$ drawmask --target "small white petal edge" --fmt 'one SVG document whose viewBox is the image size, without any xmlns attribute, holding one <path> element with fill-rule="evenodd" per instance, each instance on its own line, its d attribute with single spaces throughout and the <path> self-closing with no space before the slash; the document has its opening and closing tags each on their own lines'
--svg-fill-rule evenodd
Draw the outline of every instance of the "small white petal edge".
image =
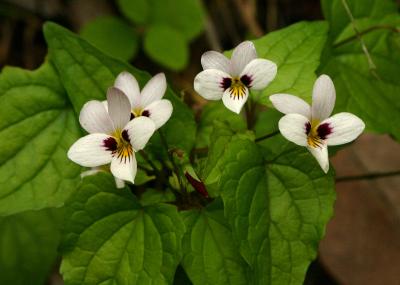
<svg viewBox="0 0 400 285">
<path fill-rule="evenodd" d="M 303 146 L 308 146 L 307 142 L 306 125 L 309 121 L 307 117 L 299 114 L 287 114 L 281 118 L 278 124 L 281 134 L 288 140 L 298 145 Z"/>
<path fill-rule="evenodd" d="M 327 173 L 329 170 L 329 162 L 328 149 L 326 144 L 324 144 L 320 147 L 307 147 L 307 148 L 310 152 L 316 159 L 318 163 L 324 172 L 325 173 Z"/>
<path fill-rule="evenodd" d="M 123 91 L 119 90 L 119 89 L 114 87 L 110 87 L 107 92 L 107 98 L 108 112 L 114 126 L 114 129 L 119 129 L 120 130 L 129 122 L 131 114 L 131 106 L 128 98 Z"/>
<path fill-rule="evenodd" d="M 217 69 L 225 72 L 229 74 L 230 72 L 230 60 L 222 54 L 216 51 L 208 51 L 204 53 L 203 54 L 201 58 L 201 63 L 204 70 L 209 69 Z"/>
<path fill-rule="evenodd" d="M 87 167 L 95 167 L 107 164 L 111 162 L 112 155 L 110 150 L 109 152 L 104 144 L 104 141 L 111 137 L 105 134 L 90 134 L 83 137 L 76 141 L 70 148 L 67 154 L 68 158 L 74 162 L 82 166 Z"/>
<path fill-rule="evenodd" d="M 167 87 L 167 85 L 166 78 L 164 73 L 158 73 L 150 79 L 144 87 L 141 92 L 140 99 L 140 105 L 144 108 L 153 102 L 156 101 L 160 100 L 164 95 L 166 91 Z"/>
<path fill-rule="evenodd" d="M 138 83 L 136 79 L 133 75 L 126 71 L 120 73 L 117 77 L 115 81 L 114 86 L 124 92 L 127 96 L 130 102 L 132 107 L 134 107 L 138 105 L 139 101 L 140 91 Z"/>
<path fill-rule="evenodd" d="M 322 121 L 329 117 L 333 110 L 335 104 L 336 96 L 335 88 L 333 83 L 330 77 L 326 75 L 322 75 L 317 78 L 316 82 L 314 83 L 312 99 L 312 119 L 315 120 Z"/>
<path fill-rule="evenodd" d="M 195 77 L 194 82 L 194 90 L 198 93 L 204 98 L 208 100 L 219 100 L 223 97 L 224 89 L 222 83 L 225 78 L 231 78 L 230 75 L 220 70 L 214 69 L 208 69 L 201 72 Z"/>
<path fill-rule="evenodd" d="M 125 183 L 124 180 L 117 178 L 114 177 L 116 186 L 116 188 L 121 189 L 125 187 Z"/>
<path fill-rule="evenodd" d="M 154 102 L 147 106 L 145 110 L 147 110 L 149 114 L 149 118 L 152 119 L 155 125 L 156 129 L 160 128 L 162 126 L 168 121 L 172 114 L 173 108 L 173 107 L 170 101 L 166 99 L 162 99 Z"/>
<path fill-rule="evenodd" d="M 240 97 L 235 97 L 231 95 L 229 89 L 226 90 L 223 95 L 222 100 L 225 106 L 230 110 L 238 114 L 241 112 L 242 107 L 243 107 L 247 100 L 249 95 L 249 91 L 247 87 L 245 87 L 245 92 L 244 96 Z"/>
<path fill-rule="evenodd" d="M 309 119 L 311 119 L 311 108 L 309 104 L 300 98 L 296 96 L 288 94 L 274 94 L 269 97 L 270 100 L 275 108 L 279 111 L 285 114 L 292 114 L 290 113 L 300 114 L 308 118 Z"/>
<path fill-rule="evenodd" d="M 134 151 L 138 151 L 144 148 L 147 143 L 155 131 L 156 127 L 153 121 L 149 118 L 142 116 L 134 119 L 129 122 L 123 130 L 127 130 L 131 144 L 134 150 Z"/>
<path fill-rule="evenodd" d="M 328 145 L 338 145 L 348 143 L 356 139 L 365 129 L 365 125 L 363 121 L 358 117 L 350 113 L 342 112 L 335 115 L 323 121 L 321 124 L 328 123 L 330 128 L 332 129 L 332 133 L 327 136 L 327 141 Z"/>
<path fill-rule="evenodd" d="M 134 183 L 134 179 L 136 175 L 137 169 L 137 164 L 134 152 L 126 161 L 117 157 L 116 156 L 112 158 L 112 160 L 110 168 L 111 172 L 115 178 L 127 181 Z"/>
<path fill-rule="evenodd" d="M 274 62 L 264 59 L 259 58 L 253 60 L 249 63 L 246 66 L 240 75 L 240 77 L 247 75 L 251 80 L 251 85 L 250 89 L 261 90 L 265 88 L 275 77 L 277 73 L 277 66 Z"/>
<path fill-rule="evenodd" d="M 86 103 L 82 108 L 79 117 L 79 121 L 82 127 L 89 133 L 100 133 L 111 134 L 113 130 L 113 123 L 103 103 L 99 101 L 93 100 Z"/>
<path fill-rule="evenodd" d="M 230 73 L 234 76 L 238 76 L 243 70 L 248 63 L 257 58 L 257 53 L 254 44 L 250 41 L 245 41 L 241 43 L 233 50 L 231 60 L 231 67 L 232 73 Z"/>
</svg>

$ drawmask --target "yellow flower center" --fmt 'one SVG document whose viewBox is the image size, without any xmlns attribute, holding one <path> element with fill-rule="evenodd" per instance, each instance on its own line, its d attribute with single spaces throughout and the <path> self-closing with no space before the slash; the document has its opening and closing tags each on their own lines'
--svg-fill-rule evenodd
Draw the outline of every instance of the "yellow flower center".
<svg viewBox="0 0 400 285">
<path fill-rule="evenodd" d="M 116 149 L 112 152 L 114 157 L 115 154 L 122 161 L 123 159 L 126 163 L 127 158 L 129 160 L 133 153 L 133 149 L 130 140 L 128 132 L 126 130 L 120 131 L 122 130 L 117 130 L 112 134 L 116 141 Z"/>
<path fill-rule="evenodd" d="M 131 119 L 142 116 L 150 117 L 150 113 L 149 111 L 139 107 L 132 109 L 131 114 Z"/>
<path fill-rule="evenodd" d="M 247 88 L 238 77 L 234 77 L 233 79 L 232 77 L 231 87 L 230 85 L 229 91 L 230 95 L 235 99 L 240 99 L 244 97 L 246 93 L 246 88 Z"/>
<path fill-rule="evenodd" d="M 333 129 L 329 123 L 326 123 L 320 124 L 320 122 L 321 121 L 313 119 L 311 123 L 309 122 L 306 123 L 305 128 L 306 128 L 307 140 L 308 145 L 315 148 L 318 147 L 322 147 L 323 144 L 325 139 L 327 139 L 327 136 L 332 133 Z"/>
</svg>

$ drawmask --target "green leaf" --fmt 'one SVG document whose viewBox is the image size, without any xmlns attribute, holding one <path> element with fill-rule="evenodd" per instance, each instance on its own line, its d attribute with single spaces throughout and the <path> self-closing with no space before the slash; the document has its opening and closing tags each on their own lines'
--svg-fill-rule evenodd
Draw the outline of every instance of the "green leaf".
<svg viewBox="0 0 400 285">
<path fill-rule="evenodd" d="M 90 100 L 106 100 L 106 90 L 114 84 L 114 80 L 119 73 L 125 70 L 131 72 L 136 78 L 142 87 L 150 77 L 147 73 L 134 68 L 126 63 L 108 56 L 98 50 L 77 35 L 62 27 L 54 23 L 48 22 L 43 27 L 45 37 L 49 50 L 49 58 L 56 68 L 60 76 L 62 82 L 74 107 L 75 111 L 79 113 L 83 105 Z"/>
<path fill-rule="evenodd" d="M 180 32 L 183 36 L 186 42 L 191 40 L 200 34 L 204 28 L 204 11 L 200 0 L 165 0 L 161 1 L 155 0 L 151 0 L 151 20 L 153 24 L 168 26 Z M 171 43 L 170 39 L 167 43 Z"/>
<path fill-rule="evenodd" d="M 193 210 L 182 213 L 187 230 L 183 239 L 183 255 L 182 265 L 190 278 L 194 285 L 223 285 L 228 284 L 232 285 L 243 284 L 248 284 L 246 276 L 247 265 L 239 253 L 233 240 L 231 231 L 224 217 L 222 206 L 214 203 L 204 209 L 200 210 Z"/>
<path fill-rule="evenodd" d="M 79 113 L 84 103 L 90 100 L 105 100 L 106 90 L 114 84 L 115 77 L 124 70 L 128 71 L 134 75 L 142 88 L 150 78 L 149 74 L 139 70 L 123 62 L 105 55 L 92 46 L 75 34 L 56 24 L 47 22 L 44 26 L 44 34 L 49 47 L 50 59 L 54 64 L 58 72 L 76 112 Z M 162 128 L 165 134 L 168 143 L 171 147 L 175 147 L 190 151 L 194 143 L 196 128 L 193 115 L 191 111 L 174 93 L 169 87 L 164 98 L 169 99 L 173 106 L 173 114 L 169 121 Z M 156 142 L 156 148 L 161 148 L 160 144 Z"/>
<path fill-rule="evenodd" d="M 298 150 L 298 146 L 284 138 L 279 134 L 260 141 L 256 144 L 262 146 L 261 150 L 266 158 L 270 161 L 282 154 L 285 153 Z M 282 117 L 284 115 L 275 109 L 268 109 L 268 111 L 260 113 L 255 125 L 254 130 L 257 138 L 279 131 L 278 124 L 279 121 Z M 268 146 L 273 145 L 273 148 Z"/>
<path fill-rule="evenodd" d="M 388 14 L 397 12 L 397 7 L 395 1 L 389 0 L 346 0 L 354 18 L 357 19 L 366 17 L 370 18 L 374 18 L 378 19 Z M 350 21 L 342 2 L 342 0 L 322 0 L 321 3 L 322 9 L 325 17 L 328 21 L 330 25 L 330 35 L 334 38 L 340 34 L 342 30 L 348 26 Z"/>
<path fill-rule="evenodd" d="M 234 140 L 243 138 L 252 139 L 253 137 L 252 133 L 248 132 L 235 134 L 235 130 L 233 130 L 226 122 L 215 121 L 213 125 L 212 131 L 210 135 L 210 142 L 208 151 L 208 155 L 204 164 L 199 171 L 199 175 L 204 183 L 208 187 L 208 191 L 211 196 L 215 196 L 219 195 L 219 190 L 214 187 L 219 180 L 224 166 L 224 162 L 222 158 L 224 157 L 226 150 L 226 145 L 230 142 Z"/>
<path fill-rule="evenodd" d="M 147 205 L 163 203 L 170 202 L 175 200 L 175 197 L 173 193 L 168 189 L 161 191 L 153 189 L 146 189 L 144 193 L 141 195 L 140 200 L 141 205 L 147 206 L 145 205 Z"/>
<path fill-rule="evenodd" d="M 168 26 L 156 25 L 149 28 L 146 33 L 144 40 L 144 49 L 148 56 L 155 61 L 175 71 L 181 70 L 187 65 L 189 56 L 189 52 L 187 44 L 182 34 L 178 31 Z"/>
<path fill-rule="evenodd" d="M 272 109 L 267 109 L 267 111 L 259 113 L 254 127 L 254 131 L 256 135 L 256 139 L 257 138 L 279 131 L 278 124 L 279 120 L 285 115 L 275 109 L 270 108 Z"/>
<path fill-rule="evenodd" d="M 243 116 L 237 114 L 229 110 L 220 102 L 210 102 L 206 104 L 202 110 L 201 117 L 198 126 L 197 136 L 196 143 L 196 147 L 199 148 L 205 147 L 210 145 L 210 138 L 212 138 L 211 134 L 213 129 L 213 125 L 214 121 L 226 122 L 232 130 L 237 131 L 243 131 L 247 129 L 246 123 Z"/>
<path fill-rule="evenodd" d="M 138 169 L 135 178 L 135 185 L 142 185 L 152 180 L 156 179 L 156 176 L 152 175 L 149 175 L 144 171 L 140 169 Z M 137 162 L 140 163 L 142 162 Z"/>
<path fill-rule="evenodd" d="M 400 117 L 392 115 L 400 112 L 400 103 L 398 96 L 400 89 L 398 78 L 400 71 L 400 43 L 398 34 L 389 29 L 380 27 L 400 28 L 400 14 L 384 15 L 389 11 L 396 12 L 396 9 L 391 9 L 392 5 L 391 1 L 375 1 L 373 7 L 363 8 L 359 1 L 348 1 L 353 13 L 357 17 L 354 23 L 361 32 L 365 33 L 362 37 L 366 47 L 369 52 L 372 64 L 368 60 L 355 33 L 352 25 L 346 17 L 346 25 L 332 26 L 328 45 L 325 52 L 325 56 L 320 68 L 320 72 L 330 75 L 334 82 L 337 95 L 335 112 L 351 112 L 362 118 L 366 124 L 368 130 L 384 133 L 388 133 L 400 140 L 400 130 L 398 126 L 400 122 Z M 337 4 L 331 6 L 324 2 L 324 11 L 329 20 L 333 16 L 343 13 L 343 7 Z"/>
<path fill-rule="evenodd" d="M 132 21 L 137 24 L 143 24 L 147 22 L 149 15 L 149 1 L 145 0 L 118 0 L 117 3 L 119 7 L 119 8 L 123 15 Z"/>
<path fill-rule="evenodd" d="M 274 148 L 279 148 L 280 144 L 272 143 L 262 148 L 270 148 L 267 152 L 249 139 L 237 139 L 231 141 L 226 147 L 223 172 L 220 181 L 220 185 L 225 208 L 225 214 L 231 226 L 235 238 L 239 245 L 240 253 L 253 269 L 253 284 L 302 284 L 309 263 L 315 258 L 319 241 L 323 236 L 328 219 L 332 216 L 333 205 L 335 197 L 333 175 L 332 171 L 326 176 L 319 167 L 314 158 L 303 148 L 298 147 L 290 152 L 286 151 L 280 153 Z M 275 153 L 275 156 L 263 156 L 264 153 Z"/>
<path fill-rule="evenodd" d="M 184 233 L 184 225 L 175 207 L 171 205 L 141 206 L 130 192 L 115 188 L 112 176 L 105 174 L 96 174 L 98 175 L 85 178 L 77 192 L 69 201 L 66 208 L 66 215 L 67 221 L 62 246 L 63 259 L 61 269 L 66 285 L 79 284 L 114 284 L 118 285 L 131 284 L 171 284 L 181 257 L 181 239 Z"/>
<path fill-rule="evenodd" d="M 311 92 L 313 84 L 316 78 L 315 71 L 319 65 L 320 55 L 326 40 L 327 26 L 325 22 L 300 22 L 278 31 L 272 32 L 261 38 L 254 41 L 258 54 L 261 58 L 265 58 L 271 60 L 277 64 L 278 68 L 277 76 L 266 89 L 261 92 L 260 97 L 260 102 L 266 105 L 271 106 L 268 96 L 277 93 L 286 93 L 296 95 L 308 101 L 311 99 Z"/>
<path fill-rule="evenodd" d="M 46 63 L 35 71 L 28 71 L 17 68 L 5 67 L 0 76 L 0 215 L 8 215 L 28 210 L 62 206 L 65 200 L 74 189 L 79 179 L 80 168 L 67 159 L 66 153 L 70 145 L 81 135 L 73 112 L 68 104 L 65 92 L 51 64 Z"/>
<path fill-rule="evenodd" d="M 58 244 L 60 240 L 60 224 L 62 216 L 62 209 L 50 208 L 38 211 L 29 211 L 4 217 L 0 217 L 0 227 L 1 231 L 0 238 L 0 267 L 1 271 L 0 278 L 0 284 L 25 285 L 43 285 L 50 273 L 56 261 Z"/>
<path fill-rule="evenodd" d="M 128 60 L 134 57 L 138 49 L 138 37 L 131 26 L 119 18 L 112 16 L 102 16 L 96 18 L 85 25 L 80 32 L 83 38 L 103 52 L 121 60 Z"/>
</svg>

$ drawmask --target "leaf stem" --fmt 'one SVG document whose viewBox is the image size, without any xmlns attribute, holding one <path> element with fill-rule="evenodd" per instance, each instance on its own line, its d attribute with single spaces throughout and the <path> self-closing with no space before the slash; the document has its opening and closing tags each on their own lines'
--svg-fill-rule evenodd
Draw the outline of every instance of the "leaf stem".
<svg viewBox="0 0 400 285">
<path fill-rule="evenodd" d="M 270 138 L 279 134 L 280 133 L 279 129 L 278 131 L 276 131 L 272 133 L 256 138 L 255 141 L 256 142 L 262 141 L 266 139 Z"/>
<path fill-rule="evenodd" d="M 347 176 L 338 177 L 335 179 L 337 183 L 338 182 L 342 182 L 358 180 L 370 180 L 388 177 L 400 175 L 400 170 L 396 171 L 376 173 L 372 173 L 359 175 Z"/>
<path fill-rule="evenodd" d="M 248 100 L 245 105 L 245 111 L 247 127 L 248 130 L 252 130 L 254 126 L 255 116 L 255 111 L 254 113 L 255 108 L 255 104 L 251 98 L 249 96 Z"/>
<path fill-rule="evenodd" d="M 200 147 L 202 148 L 197 148 L 193 149 L 193 152 L 196 154 L 204 154 L 204 155 L 208 153 L 209 149 L 208 147 Z"/>
<path fill-rule="evenodd" d="M 147 154 L 144 150 L 140 150 L 139 152 L 140 154 L 144 159 L 151 167 L 156 174 L 160 174 L 160 171 L 156 166 L 150 159 Z"/>
<path fill-rule="evenodd" d="M 248 102 L 246 102 L 245 107 L 245 112 L 247 127 L 247 129 L 250 129 L 250 112 L 251 112 L 249 107 Z"/>
<path fill-rule="evenodd" d="M 347 13 L 357 38 L 360 42 L 363 51 L 367 59 L 370 71 L 378 80 L 379 78 L 375 70 L 376 70 L 376 66 L 372 59 L 363 39 L 361 34 L 358 29 L 355 23 L 355 20 L 353 16 L 346 0 L 342 0 L 342 3 Z"/>
<path fill-rule="evenodd" d="M 152 168 L 154 173 L 160 178 L 164 179 L 165 176 L 163 174 L 150 159 L 147 154 L 144 150 L 142 150 L 139 152 L 144 159 Z M 176 199 L 177 199 L 180 197 L 180 193 L 174 189 L 168 179 L 165 179 L 165 182 L 170 189 L 173 193 Z M 152 171 L 148 169 L 143 167 L 139 167 L 149 170 L 150 171 Z"/>
<path fill-rule="evenodd" d="M 140 169 L 148 173 L 153 173 L 156 172 L 152 169 L 150 169 L 146 167 L 140 165 L 136 166 L 139 168 L 137 169 Z"/>
<path fill-rule="evenodd" d="M 177 177 L 178 181 L 180 187 L 182 192 L 186 194 L 186 189 L 183 185 L 180 173 L 179 174 L 179 169 L 174 160 L 173 154 L 169 151 L 169 149 L 167 141 L 164 135 L 161 130 L 158 130 L 158 131 L 160 135 L 161 141 L 164 146 L 166 150 L 170 161 L 173 167 L 173 171 L 174 171 Z"/>
<path fill-rule="evenodd" d="M 360 37 L 361 36 L 369 33 L 376 30 L 380 30 L 383 29 L 391 31 L 395 33 L 400 33 L 400 29 L 394 26 L 386 25 L 377 25 L 368 28 L 364 30 L 359 32 Z M 349 37 L 333 45 L 334 48 L 344 45 L 358 38 L 357 34 L 354 35 Z"/>
</svg>

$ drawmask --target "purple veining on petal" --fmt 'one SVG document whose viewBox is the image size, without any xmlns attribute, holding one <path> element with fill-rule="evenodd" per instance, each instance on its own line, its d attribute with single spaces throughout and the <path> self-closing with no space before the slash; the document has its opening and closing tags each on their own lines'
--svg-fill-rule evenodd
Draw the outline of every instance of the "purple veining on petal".
<svg viewBox="0 0 400 285">
<path fill-rule="evenodd" d="M 103 140 L 103 146 L 107 149 L 105 150 L 111 151 L 113 152 L 117 150 L 117 145 L 118 147 L 117 141 L 112 137 L 108 137 L 107 139 Z"/>
<path fill-rule="evenodd" d="M 308 122 L 306 123 L 305 124 L 305 128 L 307 136 L 310 132 L 311 128 L 311 124 L 312 123 Z"/>
<path fill-rule="evenodd" d="M 328 135 L 332 133 L 333 129 L 330 125 L 329 123 L 322 123 L 324 124 L 320 124 L 317 129 L 317 132 L 320 139 L 324 140 L 326 139 Z"/>
<path fill-rule="evenodd" d="M 251 86 L 251 84 L 253 80 L 251 77 L 252 76 L 249 76 L 245 74 L 246 75 L 243 75 L 240 79 L 240 80 L 246 87 L 250 88 Z"/>
<path fill-rule="evenodd" d="M 150 117 L 150 111 L 148 110 L 144 110 L 141 115 L 146 117 Z"/>
<path fill-rule="evenodd" d="M 223 88 L 224 91 L 228 89 L 231 85 L 232 83 L 232 79 L 227 77 L 225 77 L 220 83 L 220 87 Z"/>
<path fill-rule="evenodd" d="M 123 130 L 121 134 L 122 138 L 127 142 L 130 142 L 130 138 L 127 130 Z"/>
</svg>

